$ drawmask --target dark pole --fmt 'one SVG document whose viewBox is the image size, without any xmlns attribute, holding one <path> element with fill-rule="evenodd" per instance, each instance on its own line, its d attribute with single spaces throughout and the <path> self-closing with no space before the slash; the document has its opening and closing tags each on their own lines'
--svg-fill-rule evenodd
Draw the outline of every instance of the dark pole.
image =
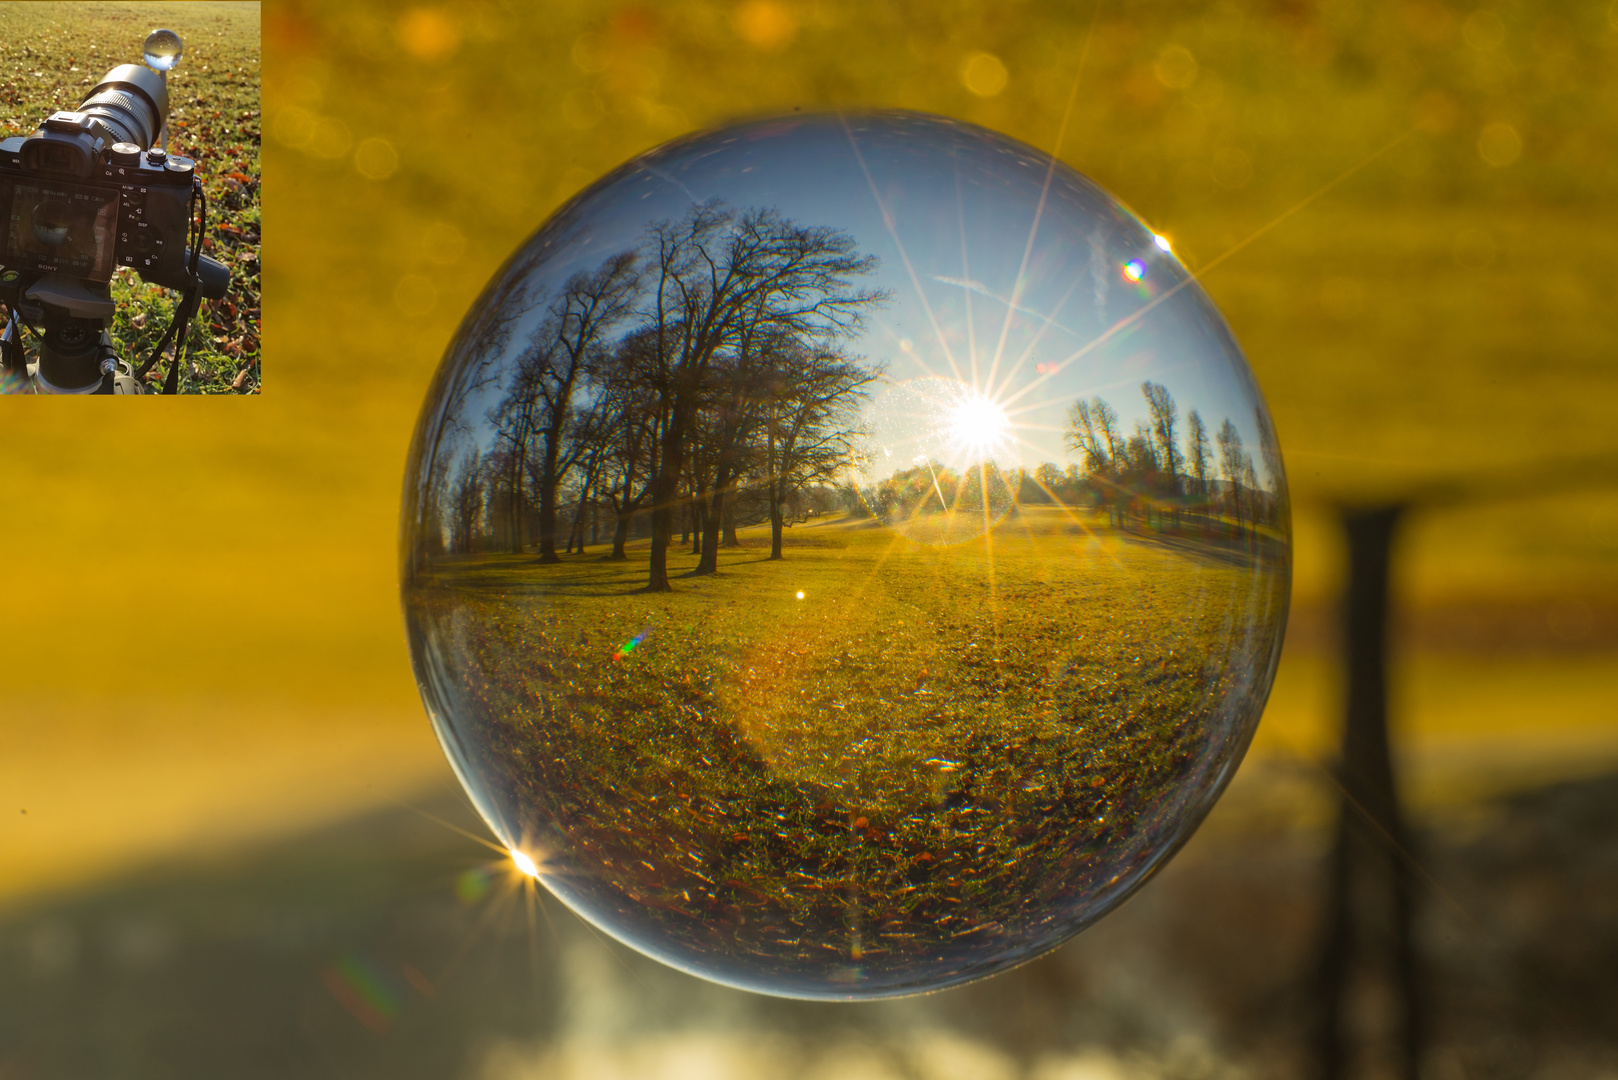
<svg viewBox="0 0 1618 1080">
<path fill-rule="evenodd" d="M 1348 547 L 1349 569 L 1344 611 L 1346 704 L 1338 779 L 1343 791 L 1335 845 L 1331 857 L 1317 992 L 1317 1061 L 1321 1080 L 1340 1080 L 1350 1065 L 1344 1025 L 1348 989 L 1361 967 L 1381 968 L 1396 1001 L 1397 1049 L 1394 1074 L 1402 1080 L 1417 1079 L 1422 1031 L 1412 920 L 1414 893 L 1408 845 L 1392 768 L 1387 718 L 1387 636 L 1392 542 L 1403 505 L 1345 510 L 1342 520 Z"/>
</svg>

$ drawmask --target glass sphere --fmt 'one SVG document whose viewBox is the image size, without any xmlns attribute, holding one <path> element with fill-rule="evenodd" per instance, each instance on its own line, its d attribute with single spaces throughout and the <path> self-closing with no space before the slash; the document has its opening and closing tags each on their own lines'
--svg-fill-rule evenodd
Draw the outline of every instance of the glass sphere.
<svg viewBox="0 0 1618 1080">
<path fill-rule="evenodd" d="M 1282 462 L 1266 407 L 1223 319 L 1162 239 L 1098 186 L 1038 150 L 973 125 L 911 112 L 775 118 L 679 139 L 625 164 L 571 200 L 515 252 L 465 318 L 433 381 L 409 455 L 401 538 L 403 600 L 414 668 L 433 725 L 458 776 L 497 837 L 565 904 L 614 938 L 690 973 L 767 994 L 844 1000 L 927 991 L 1005 969 L 1049 950 L 1118 905 L 1188 838 L 1239 765 L 1271 685 L 1287 609 L 1291 531 Z"/>
<path fill-rule="evenodd" d="M 174 68 L 182 57 L 183 44 L 179 35 L 172 30 L 164 29 L 155 29 L 146 38 L 143 49 L 144 59 L 148 66 L 156 70 L 165 72 Z"/>
</svg>

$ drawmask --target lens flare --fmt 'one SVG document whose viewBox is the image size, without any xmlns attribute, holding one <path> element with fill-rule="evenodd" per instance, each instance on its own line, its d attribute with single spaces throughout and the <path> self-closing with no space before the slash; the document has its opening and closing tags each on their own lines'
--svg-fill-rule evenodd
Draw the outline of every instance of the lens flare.
<svg viewBox="0 0 1618 1080">
<path fill-rule="evenodd" d="M 1015 452 L 1016 428 L 1003 406 L 960 380 L 927 377 L 895 385 L 875 396 L 860 420 L 865 447 L 858 466 L 851 471 L 851 481 L 865 505 L 879 522 L 909 539 L 926 544 L 957 544 L 980 537 L 1002 521 L 1015 504 L 1016 488 L 998 462 Z"/>
<path fill-rule="evenodd" d="M 971 459 L 992 458 L 996 452 L 1006 449 L 1012 423 L 1002 408 L 990 399 L 975 391 L 966 391 L 950 409 L 946 422 L 951 440 Z"/>
<path fill-rule="evenodd" d="M 513 864 L 520 873 L 530 878 L 539 878 L 540 874 L 537 864 L 530 856 L 523 852 L 515 849 L 511 849 L 510 856 Z"/>
</svg>

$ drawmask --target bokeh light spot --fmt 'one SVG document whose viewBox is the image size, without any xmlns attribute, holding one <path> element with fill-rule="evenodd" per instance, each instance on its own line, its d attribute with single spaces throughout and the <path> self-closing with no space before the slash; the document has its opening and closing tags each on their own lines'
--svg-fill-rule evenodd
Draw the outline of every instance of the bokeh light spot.
<svg viewBox="0 0 1618 1080">
<path fill-rule="evenodd" d="M 460 30 L 449 14 L 436 8 L 414 8 L 401 15 L 397 24 L 397 38 L 407 52 L 423 61 L 435 61 L 447 58 L 457 52 L 460 42 Z"/>
<path fill-rule="evenodd" d="M 355 152 L 354 158 L 356 170 L 369 179 L 380 180 L 388 178 L 396 171 L 398 164 L 398 154 L 390 141 L 379 137 L 368 137 L 360 143 Z"/>
<path fill-rule="evenodd" d="M 1005 88 L 1009 79 L 1008 69 L 1000 58 L 987 52 L 972 52 L 964 59 L 961 68 L 961 83 L 973 94 L 984 98 L 998 96 Z"/>
<path fill-rule="evenodd" d="M 1192 53 L 1185 47 L 1178 45 L 1170 45 L 1161 50 L 1153 66 L 1153 72 L 1161 84 L 1172 89 L 1183 89 L 1192 85 L 1198 77 L 1199 65 Z"/>
<path fill-rule="evenodd" d="M 746 0 L 735 7 L 734 24 L 739 36 L 754 48 L 770 52 L 782 50 L 793 41 L 798 31 L 798 20 L 796 15 L 787 5 L 776 0 Z"/>
</svg>

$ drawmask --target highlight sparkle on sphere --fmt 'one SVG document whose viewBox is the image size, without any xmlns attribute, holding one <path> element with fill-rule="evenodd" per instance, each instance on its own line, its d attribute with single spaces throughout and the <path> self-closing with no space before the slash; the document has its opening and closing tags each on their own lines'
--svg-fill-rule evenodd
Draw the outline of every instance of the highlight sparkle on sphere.
<svg viewBox="0 0 1618 1080">
<path fill-rule="evenodd" d="M 1190 836 L 1239 764 L 1269 692 L 1286 617 L 1291 533 L 1284 470 L 1268 411 L 1220 314 L 1160 238 L 1099 187 L 1040 151 L 972 125 L 904 111 L 782 117 L 684 137 L 627 163 L 579 194 L 514 253 L 465 318 L 425 401 L 408 462 L 401 536 L 402 597 L 415 676 L 441 746 L 511 863 L 605 933 L 681 970 L 733 986 L 796 998 L 863 999 L 932 990 L 1004 970 L 1053 948 L 1115 908 Z"/>
</svg>

